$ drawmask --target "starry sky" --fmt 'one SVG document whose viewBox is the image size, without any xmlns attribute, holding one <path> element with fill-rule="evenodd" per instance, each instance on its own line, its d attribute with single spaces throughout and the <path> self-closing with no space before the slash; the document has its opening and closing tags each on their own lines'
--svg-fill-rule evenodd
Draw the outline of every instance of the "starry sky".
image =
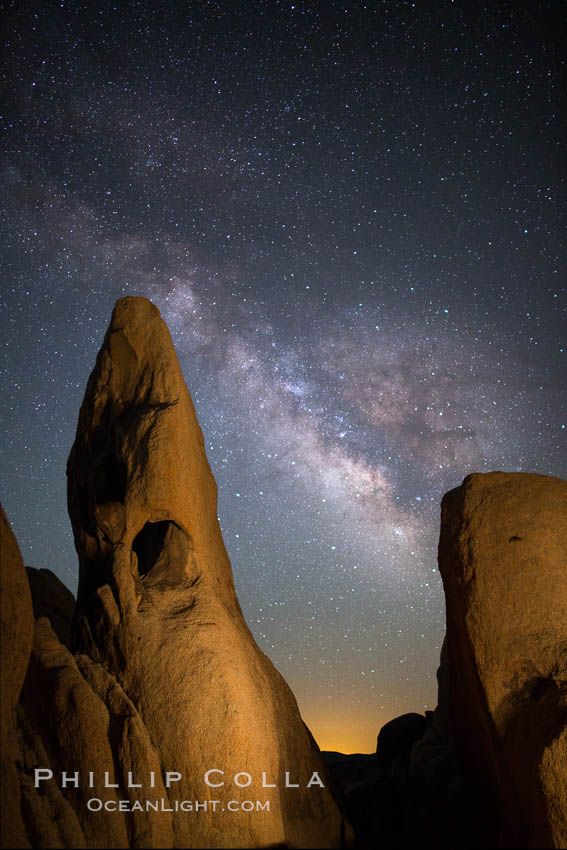
<svg viewBox="0 0 567 850">
<path fill-rule="evenodd" d="M 286 677 L 319 744 L 326 749 L 373 752 L 379 726 L 399 713 L 435 708 L 438 656 L 444 632 L 444 599 L 436 562 L 440 499 L 471 471 L 528 471 L 567 477 L 565 446 L 566 271 L 565 260 L 564 6 L 550 2 L 317 2 L 281 0 L 138 2 L 8 2 L 3 41 L 5 92 L 2 126 L 3 265 L 1 294 L 2 500 L 28 565 L 51 568 L 75 593 L 78 569 L 67 512 L 65 466 L 87 380 L 117 297 L 142 294 L 156 302 L 169 326 L 205 437 L 207 454 L 219 487 L 219 515 L 241 605 L 258 643 Z"/>
</svg>

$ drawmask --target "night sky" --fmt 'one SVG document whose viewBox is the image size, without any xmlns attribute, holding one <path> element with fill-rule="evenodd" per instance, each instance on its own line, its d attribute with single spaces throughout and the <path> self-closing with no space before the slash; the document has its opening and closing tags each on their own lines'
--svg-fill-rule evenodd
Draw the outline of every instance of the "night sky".
<svg viewBox="0 0 567 850">
<path fill-rule="evenodd" d="M 17 2 L 5 4 L 2 191 L 5 204 L 2 300 L 2 500 L 28 565 L 51 568 L 75 593 L 78 569 L 66 507 L 65 468 L 85 387 L 117 298 L 142 294 L 156 303 L 170 329 L 203 431 L 209 460 L 219 486 L 219 515 L 241 605 L 258 642 L 289 683 L 317 740 L 326 749 L 373 751 L 379 726 L 400 713 L 436 707 L 436 670 L 444 631 L 444 599 L 436 562 L 440 499 L 471 471 L 528 471 L 567 477 L 565 390 L 566 316 L 564 106 L 564 4 L 504 2 L 259 2 Z"/>
</svg>

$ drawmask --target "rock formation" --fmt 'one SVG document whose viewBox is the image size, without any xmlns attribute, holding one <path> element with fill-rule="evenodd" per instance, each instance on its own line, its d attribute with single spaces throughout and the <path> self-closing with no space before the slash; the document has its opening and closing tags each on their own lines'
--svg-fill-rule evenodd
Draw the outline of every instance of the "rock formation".
<svg viewBox="0 0 567 850">
<path fill-rule="evenodd" d="M 342 756 L 343 761 L 326 755 L 333 778 L 342 794 L 344 811 L 355 831 L 358 850 L 374 850 L 377 846 L 407 848 L 419 848 L 423 850 L 473 850 L 487 846 L 482 814 L 474 787 L 463 771 L 449 736 L 439 725 L 438 712 L 427 711 L 425 716 L 414 713 L 405 714 L 390 721 L 381 728 L 378 738 L 376 756 Z"/>
<path fill-rule="evenodd" d="M 32 598 L 33 614 L 36 620 L 42 617 L 46 617 L 50 620 L 52 627 L 60 641 L 68 647 L 71 639 L 71 632 L 75 606 L 75 600 L 72 594 L 59 578 L 50 570 L 45 568 L 37 569 L 30 567 L 26 567 L 27 575 Z"/>
<path fill-rule="evenodd" d="M 567 847 L 567 482 L 535 474 L 494 473 L 470 475 L 461 485 L 443 498 L 439 562 L 446 598 L 447 622 L 447 669 L 439 676 L 444 685 L 442 716 L 448 718 L 455 741 L 479 788 L 484 794 L 490 822 L 489 846 Z"/>
<path fill-rule="evenodd" d="M 25 676 L 32 645 L 34 625 L 31 594 L 19 548 L 10 526 L 4 510 L 0 504 L 0 534 L 2 565 L 0 572 L 0 686 L 0 723 L 2 752 L 5 747 L 8 730 L 13 724 L 13 716 Z"/>
<path fill-rule="evenodd" d="M 2 846 L 7 847 L 28 846 L 20 843 L 20 837 L 25 834 L 21 820 L 19 785 L 15 757 L 18 749 L 16 740 L 16 708 L 27 668 L 33 640 L 34 622 L 31 596 L 21 555 L 4 510 L 0 505 L 0 747 L 2 758 L 0 769 L 0 823 Z"/>
<path fill-rule="evenodd" d="M 286 683 L 254 642 L 237 601 L 230 567 L 217 519 L 217 489 L 206 459 L 203 439 L 167 328 L 154 305 L 142 297 L 119 300 L 87 388 L 68 465 L 68 503 L 79 559 L 79 589 L 70 650 L 60 640 L 46 617 L 37 619 L 31 648 L 33 622 L 29 592 L 21 559 L 5 580 L 26 590 L 17 599 L 21 610 L 9 613 L 7 631 L 16 621 L 18 650 L 11 661 L 14 671 L 5 710 L 12 734 L 9 763 L 18 799 L 10 800 L 9 827 L 3 826 L 3 846 L 98 847 L 340 847 L 349 833 L 328 786 L 327 768 Z M 93 799 L 105 804 L 101 811 L 88 810 Z M 254 801 L 270 805 L 257 812 Z M 146 807 L 160 800 L 159 812 Z"/>
<path fill-rule="evenodd" d="M 398 716 L 381 727 L 377 740 L 377 748 L 376 753 L 378 765 L 390 770 L 395 759 L 400 758 L 405 761 L 409 757 L 413 744 L 422 737 L 426 729 L 427 721 L 425 716 L 413 712 Z"/>
</svg>

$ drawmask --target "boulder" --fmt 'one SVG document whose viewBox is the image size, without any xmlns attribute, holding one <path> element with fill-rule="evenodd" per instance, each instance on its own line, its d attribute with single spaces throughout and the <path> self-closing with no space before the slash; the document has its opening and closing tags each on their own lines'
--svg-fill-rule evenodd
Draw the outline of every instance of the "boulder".
<svg viewBox="0 0 567 850">
<path fill-rule="evenodd" d="M 2 506 L 0 504 L 0 751 L 2 758 L 0 769 L 0 846 L 5 847 L 30 847 L 20 812 L 20 792 L 16 765 L 19 755 L 16 709 L 28 665 L 33 642 L 34 622 L 30 590 L 19 547 Z"/>
<path fill-rule="evenodd" d="M 444 681 L 442 717 L 449 717 L 456 744 L 484 799 L 489 819 L 489 846 L 566 847 L 567 839 L 567 482 L 541 475 L 498 472 L 472 475 L 443 498 L 439 561 L 446 599 L 447 631 L 447 655 L 440 681 Z"/>
<path fill-rule="evenodd" d="M 34 626 L 31 594 L 19 547 L 2 506 L 0 505 L 0 726 L 1 735 L 0 742 L 2 751 L 4 750 L 8 728 L 13 724 L 14 712 L 24 680 L 32 647 Z"/>
<path fill-rule="evenodd" d="M 378 735 L 376 755 L 378 764 L 389 771 L 395 758 L 400 757 L 407 762 L 414 743 L 422 737 L 426 728 L 427 721 L 425 716 L 414 712 L 410 712 L 395 718 L 382 726 Z"/>
</svg>

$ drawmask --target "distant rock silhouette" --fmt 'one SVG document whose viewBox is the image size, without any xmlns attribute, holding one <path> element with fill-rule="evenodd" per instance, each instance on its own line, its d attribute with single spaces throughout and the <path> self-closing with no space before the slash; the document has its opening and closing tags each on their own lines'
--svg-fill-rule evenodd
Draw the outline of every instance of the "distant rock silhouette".
<svg viewBox="0 0 567 850">
<path fill-rule="evenodd" d="M 438 560 L 445 590 L 447 615 L 447 668 L 439 676 L 445 684 L 441 715 L 451 724 L 456 744 L 487 804 L 492 846 L 567 847 L 567 483 L 555 478 L 532 474 L 496 473 L 469 475 L 460 487 L 444 495 Z"/>
<path fill-rule="evenodd" d="M 36 612 L 51 614 L 36 621 L 31 656 L 31 602 L 22 564 L 10 587 L 26 586 L 27 610 L 18 611 L 18 672 L 7 706 L 14 740 L 9 765 L 18 764 L 19 800 L 11 801 L 22 817 L 13 817 L 14 828 L 3 827 L 3 837 L 15 837 L 17 846 L 86 847 L 341 847 L 351 833 L 330 791 L 326 765 L 285 682 L 255 642 L 242 616 L 217 518 L 217 489 L 206 459 L 203 439 L 168 331 L 155 306 L 142 297 L 119 300 L 86 391 L 68 467 L 68 502 L 79 559 L 79 589 L 70 652 L 57 636 L 59 614 L 70 609 L 52 580 L 47 581 L 56 597 L 35 599 Z M 129 811 L 89 811 L 87 802 L 94 797 L 115 806 L 126 800 Z M 229 801 L 270 801 L 269 810 L 228 809 Z M 36 767 L 52 770 L 55 778 L 33 786 Z M 186 801 L 208 803 L 200 812 L 172 811 Z M 79 788 L 57 781 L 62 772 L 80 774 Z M 165 811 L 145 811 L 147 801 L 164 800 Z M 27 673 L 14 720 L 14 705 L 27 664 Z M 29 575 L 36 588 L 48 576 Z M 210 800 L 221 801 L 213 813 Z"/>
<path fill-rule="evenodd" d="M 395 758 L 401 758 L 405 760 L 409 757 L 413 744 L 422 737 L 425 731 L 427 722 L 425 716 L 412 712 L 397 717 L 382 726 L 377 739 L 377 763 L 386 769 L 390 769 Z"/>
<path fill-rule="evenodd" d="M 479 815 L 475 790 L 465 776 L 449 736 L 438 725 L 437 712 L 428 711 L 425 716 L 413 713 L 405 714 L 388 722 L 379 730 L 377 754 L 349 757 L 346 764 L 326 754 L 333 779 L 337 783 L 346 815 L 355 830 L 358 850 L 373 850 L 378 846 L 393 848 L 421 848 L 425 850 L 472 850 L 483 845 L 484 832 L 478 829 Z"/>
</svg>

